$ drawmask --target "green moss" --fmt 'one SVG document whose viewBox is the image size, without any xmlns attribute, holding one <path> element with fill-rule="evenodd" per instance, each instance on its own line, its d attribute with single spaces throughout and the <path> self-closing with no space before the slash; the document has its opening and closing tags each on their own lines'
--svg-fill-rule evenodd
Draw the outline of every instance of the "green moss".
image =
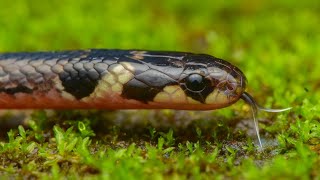
<svg viewBox="0 0 320 180">
<path fill-rule="evenodd" d="M 249 108 L 243 101 L 225 109 L 209 112 L 163 111 L 78 111 L 34 111 L 31 115 L 17 111 L 2 114 L 0 121 L 0 176 L 6 178 L 24 176 L 28 178 L 38 177 L 43 179 L 67 177 L 71 178 L 140 179 L 213 179 L 235 178 L 240 179 L 276 179 L 319 179 L 320 153 L 320 118 L 319 91 L 320 63 L 319 4 L 315 1 L 267 0 L 255 1 L 192 1 L 166 0 L 159 2 L 134 0 L 103 1 L 67 0 L 62 2 L 57 0 L 48 2 L 36 0 L 10 1 L 0 0 L 0 52 L 10 51 L 101 48 L 120 48 L 191 51 L 211 54 L 228 60 L 241 68 L 248 78 L 248 90 L 257 100 L 261 104 L 267 107 L 282 107 L 293 106 L 292 111 L 279 114 L 259 113 L 261 133 L 265 146 L 263 151 L 258 150 Z"/>
</svg>

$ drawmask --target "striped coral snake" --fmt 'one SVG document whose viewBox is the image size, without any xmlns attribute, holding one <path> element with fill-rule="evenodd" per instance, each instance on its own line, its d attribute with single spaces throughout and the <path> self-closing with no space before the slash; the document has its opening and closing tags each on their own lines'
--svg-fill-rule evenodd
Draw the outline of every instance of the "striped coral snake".
<svg viewBox="0 0 320 180">
<path fill-rule="evenodd" d="M 245 91 L 247 81 L 245 76 L 238 68 L 226 61 L 209 55 L 183 52 L 157 51 L 131 50 L 105 49 L 91 49 L 87 50 L 53 51 L 43 52 L 24 52 L 4 53 L 0 54 L 0 109 L 120 109 L 170 109 L 193 110 L 212 110 L 226 107 L 243 98 L 251 107 L 256 130 L 260 146 L 262 147 L 256 117 L 258 110 L 273 112 L 279 112 L 291 109 L 268 109 L 258 106 L 254 99 Z"/>
</svg>

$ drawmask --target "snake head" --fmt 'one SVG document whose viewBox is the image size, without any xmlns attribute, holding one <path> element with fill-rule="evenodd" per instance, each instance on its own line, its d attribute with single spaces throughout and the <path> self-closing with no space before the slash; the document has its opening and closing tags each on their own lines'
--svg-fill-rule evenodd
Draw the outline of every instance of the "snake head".
<svg viewBox="0 0 320 180">
<path fill-rule="evenodd" d="M 130 64 L 133 68 L 133 78 L 124 85 L 122 96 L 128 99 L 135 99 L 150 104 L 155 104 L 154 108 L 192 109 L 205 110 L 209 110 L 226 107 L 235 102 L 239 99 L 244 91 L 246 84 L 246 79 L 243 73 L 236 67 L 226 61 L 204 54 L 200 54 L 173 52 L 150 52 L 134 51 L 130 57 Z"/>
<path fill-rule="evenodd" d="M 183 73 L 181 75 L 179 80 L 181 88 L 185 91 L 186 95 L 192 99 L 191 103 L 199 102 L 202 104 L 207 105 L 208 108 L 221 108 L 229 105 L 235 102 L 240 98 L 244 91 L 247 83 L 246 77 L 244 75 L 241 70 L 234 66 L 228 62 L 221 59 L 216 58 L 212 56 L 203 54 L 192 54 L 184 58 L 185 62 L 184 69 Z"/>
</svg>

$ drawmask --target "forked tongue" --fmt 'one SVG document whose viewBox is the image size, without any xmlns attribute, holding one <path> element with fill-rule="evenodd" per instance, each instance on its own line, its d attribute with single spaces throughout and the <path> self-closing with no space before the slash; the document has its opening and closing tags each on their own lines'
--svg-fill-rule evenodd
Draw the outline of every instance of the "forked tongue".
<svg viewBox="0 0 320 180">
<path fill-rule="evenodd" d="M 258 112 L 258 111 L 275 112 L 280 112 L 287 111 L 291 109 L 291 107 L 282 109 L 270 109 L 259 106 L 251 95 L 246 92 L 244 92 L 241 97 L 243 100 L 251 106 L 251 109 L 254 122 L 255 129 L 258 139 L 260 148 L 262 148 L 262 144 L 259 132 L 259 128 L 257 119 L 256 119 Z"/>
</svg>

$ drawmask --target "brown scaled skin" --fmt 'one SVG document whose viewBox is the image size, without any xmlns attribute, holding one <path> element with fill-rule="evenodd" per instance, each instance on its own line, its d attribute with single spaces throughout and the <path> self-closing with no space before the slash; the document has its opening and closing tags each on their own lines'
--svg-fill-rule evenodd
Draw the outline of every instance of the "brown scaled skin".
<svg viewBox="0 0 320 180">
<path fill-rule="evenodd" d="M 8 53 L 0 54 L 0 109 L 7 109 L 170 109 L 193 110 L 211 110 L 226 107 L 238 101 L 244 92 L 246 84 L 246 78 L 238 68 L 225 61 L 208 55 L 178 52 L 141 51 L 121 50 L 81 50 L 75 51 L 19 53 Z"/>
</svg>

